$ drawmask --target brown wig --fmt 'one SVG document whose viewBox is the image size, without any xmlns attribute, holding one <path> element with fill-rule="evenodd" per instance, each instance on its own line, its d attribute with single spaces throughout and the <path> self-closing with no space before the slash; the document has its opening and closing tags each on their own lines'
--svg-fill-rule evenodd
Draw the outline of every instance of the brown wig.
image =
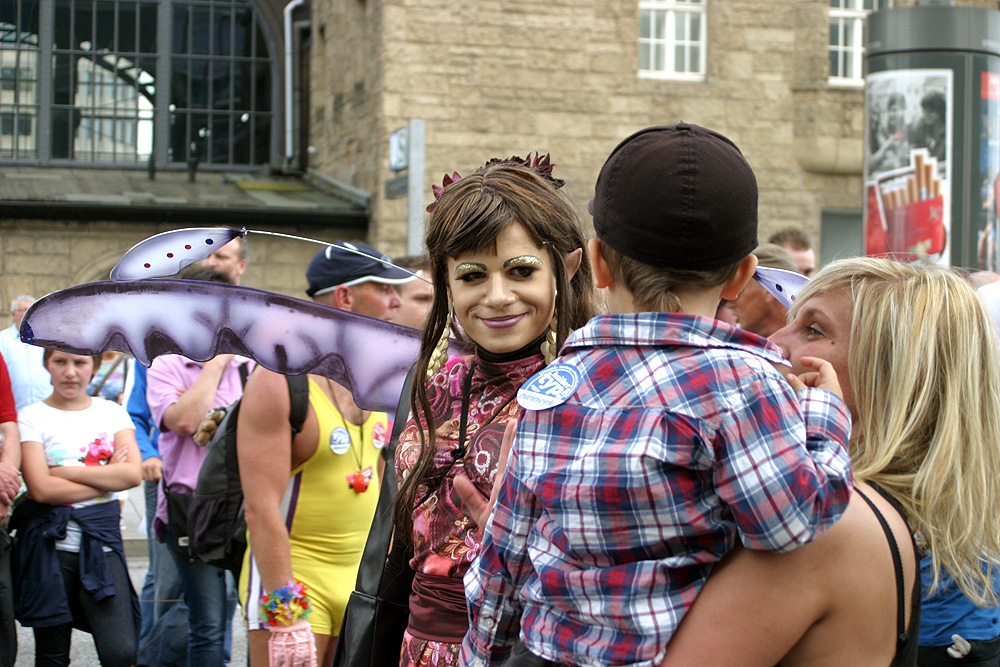
<svg viewBox="0 0 1000 667">
<path fill-rule="evenodd" d="M 447 260 L 468 252 L 496 252 L 498 236 L 511 225 L 521 223 L 535 244 L 548 250 L 557 285 L 555 306 L 558 317 L 557 345 L 561 346 L 571 331 L 585 324 L 593 314 L 593 286 L 591 269 L 585 257 L 572 279 L 567 274 L 564 257 L 580 248 L 585 252 L 585 240 L 574 206 L 556 188 L 554 183 L 529 167 L 498 161 L 490 164 L 444 188 L 428 222 L 426 245 L 434 288 L 434 301 L 423 336 L 420 356 L 413 377 L 423 379 L 435 347 L 449 323 Z M 412 471 L 401 484 L 394 511 L 396 537 L 412 542 L 412 514 L 419 489 L 424 483 L 434 454 L 436 429 L 424 382 L 413 382 L 410 401 L 413 419 L 420 426 L 421 452 Z"/>
</svg>

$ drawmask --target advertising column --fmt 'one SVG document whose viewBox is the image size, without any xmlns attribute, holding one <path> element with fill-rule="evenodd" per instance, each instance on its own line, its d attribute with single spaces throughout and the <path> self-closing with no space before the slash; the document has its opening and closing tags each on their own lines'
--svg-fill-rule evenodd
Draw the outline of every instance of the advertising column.
<svg viewBox="0 0 1000 667">
<path fill-rule="evenodd" d="M 996 270 L 997 180 L 1000 161 L 1000 12 L 988 9 L 927 4 L 879 11 L 870 16 L 866 61 L 865 242 L 867 255 L 890 255 L 902 260 Z"/>
</svg>

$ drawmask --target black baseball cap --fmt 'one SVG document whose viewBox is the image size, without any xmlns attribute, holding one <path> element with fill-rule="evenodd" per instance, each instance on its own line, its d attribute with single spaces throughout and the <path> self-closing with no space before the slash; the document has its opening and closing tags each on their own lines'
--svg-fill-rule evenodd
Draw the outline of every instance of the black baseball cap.
<svg viewBox="0 0 1000 667">
<path fill-rule="evenodd" d="M 306 294 L 311 297 L 327 293 L 341 285 L 350 286 L 369 281 L 386 284 L 401 284 L 414 280 L 414 275 L 393 265 L 390 256 L 379 252 L 373 248 L 364 244 L 351 242 L 337 242 L 317 252 L 311 261 L 306 272 L 306 278 L 309 285 Z"/>
<path fill-rule="evenodd" d="M 737 146 L 721 134 L 696 125 L 682 123 L 671 126 L 650 127 L 635 133 L 620 143 L 609 156 L 598 177 L 594 197 L 589 206 L 598 238 L 620 253 L 651 266 L 689 270 L 713 270 L 741 260 L 757 246 L 758 190 L 754 173 Z"/>
</svg>

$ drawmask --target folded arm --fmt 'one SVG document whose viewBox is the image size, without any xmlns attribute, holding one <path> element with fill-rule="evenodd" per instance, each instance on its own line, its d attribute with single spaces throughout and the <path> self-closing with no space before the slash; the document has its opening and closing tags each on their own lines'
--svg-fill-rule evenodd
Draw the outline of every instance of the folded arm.
<svg viewBox="0 0 1000 667">
<path fill-rule="evenodd" d="M 86 501 L 105 495 L 105 491 L 92 486 L 51 475 L 45 456 L 42 442 L 26 441 L 21 443 L 22 451 L 22 472 L 31 497 L 37 502 L 56 505 L 69 504 Z"/>
<path fill-rule="evenodd" d="M 178 393 L 177 400 L 164 410 L 160 427 L 183 436 L 190 436 L 196 433 L 207 412 L 213 407 L 220 382 L 233 356 L 232 354 L 224 354 L 205 362 L 197 379 L 185 390 Z"/>
<path fill-rule="evenodd" d="M 94 466 L 60 466 L 49 468 L 49 476 L 89 486 L 104 493 L 123 491 L 139 485 L 142 479 L 138 448 L 133 429 L 124 429 L 115 433 L 114 440 L 115 454 L 107 464 Z"/>
</svg>

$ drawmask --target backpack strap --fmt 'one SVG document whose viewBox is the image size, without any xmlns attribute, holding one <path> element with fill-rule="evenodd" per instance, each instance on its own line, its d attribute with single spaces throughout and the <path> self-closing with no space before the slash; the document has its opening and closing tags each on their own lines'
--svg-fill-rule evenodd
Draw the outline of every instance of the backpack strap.
<svg viewBox="0 0 1000 667">
<path fill-rule="evenodd" d="M 249 366 L 249 362 L 244 362 L 238 366 L 238 371 L 242 388 L 245 388 L 246 383 L 248 379 L 250 373 Z M 220 386 L 222 380 L 220 378 Z"/>
<path fill-rule="evenodd" d="M 408 600 L 413 572 L 408 563 L 413 553 L 403 549 L 405 542 L 400 540 L 395 543 L 397 547 L 391 554 L 389 550 L 393 529 L 393 507 L 397 491 L 394 454 L 401 433 L 409 415 L 409 397 L 415 369 L 415 364 L 410 370 L 404 383 L 390 440 L 384 449 L 388 457 L 382 477 L 379 498 L 364 550 L 356 581 L 356 590 L 375 596 L 384 593 L 404 604 Z M 388 589 L 395 589 L 395 594 L 388 593 Z"/>
<path fill-rule="evenodd" d="M 308 375 L 291 375 L 285 376 L 288 384 L 290 399 L 290 407 L 289 420 L 293 437 L 301 432 L 307 415 L 309 403 L 309 392 Z"/>
<path fill-rule="evenodd" d="M 410 399 L 411 387 L 416 367 L 415 363 L 409 370 L 405 378 L 395 416 L 391 436 L 389 441 L 382 451 L 382 456 L 387 460 L 387 467 L 394 464 L 394 455 L 398 440 L 407 422 L 410 411 Z M 397 485 L 394 478 L 390 497 L 394 497 Z"/>
</svg>

